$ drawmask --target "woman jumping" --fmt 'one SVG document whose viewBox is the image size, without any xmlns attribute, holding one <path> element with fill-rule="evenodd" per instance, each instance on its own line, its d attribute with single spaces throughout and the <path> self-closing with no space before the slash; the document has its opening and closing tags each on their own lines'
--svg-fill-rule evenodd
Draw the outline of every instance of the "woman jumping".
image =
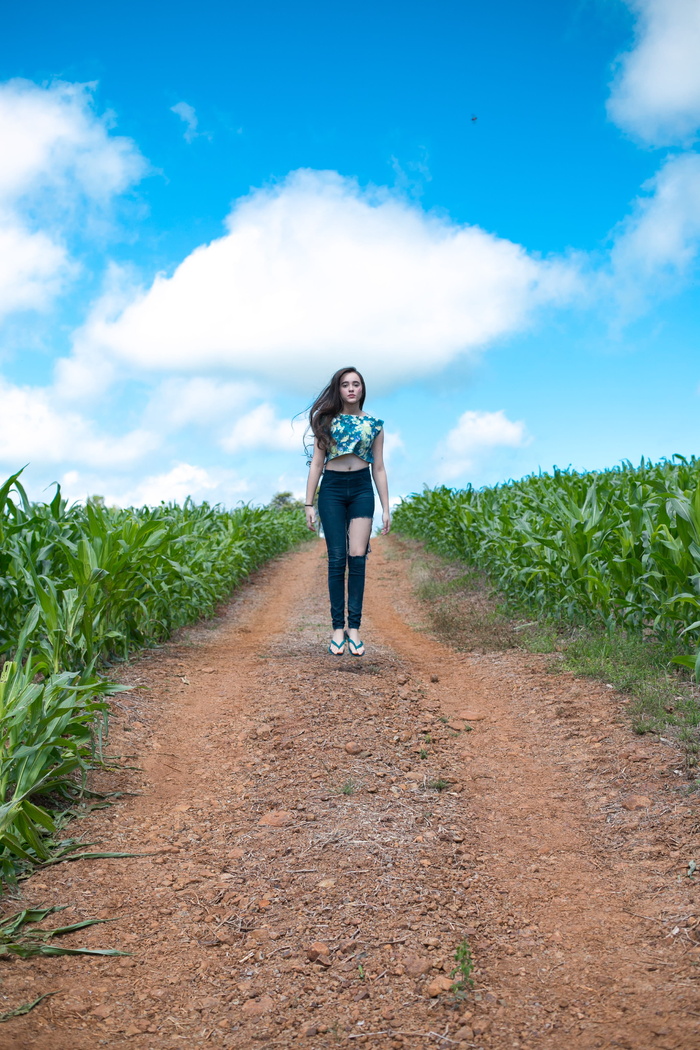
<svg viewBox="0 0 700 1050">
<path fill-rule="evenodd" d="M 318 497 L 318 509 L 327 546 L 328 560 L 328 581 L 333 633 L 328 649 L 332 655 L 343 655 L 347 645 L 352 656 L 364 656 L 365 647 L 359 636 L 365 581 L 365 569 L 374 512 L 373 478 L 383 510 L 382 534 L 389 533 L 390 521 L 387 477 L 383 459 L 384 432 L 383 421 L 365 413 L 363 409 L 366 393 L 364 380 L 356 369 L 349 367 L 337 371 L 310 408 L 309 424 L 315 438 L 307 485 L 305 507 L 308 528 L 315 530 L 314 499 L 319 481 L 323 474 Z M 345 585 L 347 565 L 347 632 L 345 628 Z"/>
</svg>

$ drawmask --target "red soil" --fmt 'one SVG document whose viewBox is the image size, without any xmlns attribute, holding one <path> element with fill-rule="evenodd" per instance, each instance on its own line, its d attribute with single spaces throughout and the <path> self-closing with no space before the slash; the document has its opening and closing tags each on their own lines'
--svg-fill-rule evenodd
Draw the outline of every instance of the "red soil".
<svg viewBox="0 0 700 1050">
<path fill-rule="evenodd" d="M 95 788 L 136 792 L 72 825 L 70 832 L 105 849 L 149 853 L 137 859 L 65 862 L 20 884 L 22 905 L 70 904 L 60 923 L 98 916 L 117 920 L 64 938 L 66 946 L 120 947 L 126 958 L 67 957 L 3 962 L 0 1012 L 55 991 L 30 1013 L 1 1025 L 0 1044 L 5 1050 L 115 1048 L 339 1046 L 538 1048 L 691 1048 L 700 1046 L 700 929 L 697 878 L 686 876 L 690 859 L 700 860 L 698 803 L 683 793 L 673 746 L 633 737 L 624 718 L 622 698 L 600 684 L 546 672 L 541 658 L 514 652 L 477 656 L 448 650 L 422 630 L 401 553 L 387 541 L 372 542 L 363 659 L 326 656 L 327 620 L 323 548 L 315 543 L 282 558 L 256 575 L 214 624 L 200 626 L 126 667 L 122 679 L 134 688 L 114 705 L 110 749 L 135 768 L 94 776 Z M 473 952 L 475 989 L 463 999 L 448 991 L 456 947 L 466 939 Z M 5 898 L 4 913 L 16 910 L 19 902 Z"/>
</svg>

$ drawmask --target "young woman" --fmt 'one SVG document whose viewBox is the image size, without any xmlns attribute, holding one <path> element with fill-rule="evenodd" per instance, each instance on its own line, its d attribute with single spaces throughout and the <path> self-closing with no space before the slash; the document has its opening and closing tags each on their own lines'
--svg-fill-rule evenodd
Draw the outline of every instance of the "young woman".
<svg viewBox="0 0 700 1050">
<path fill-rule="evenodd" d="M 314 442 L 306 493 L 306 515 L 308 528 L 315 529 L 314 499 L 319 480 L 323 474 L 318 499 L 318 509 L 326 541 L 328 554 L 328 582 L 333 632 L 328 651 L 334 655 L 343 655 L 347 645 L 352 656 L 363 656 L 366 649 L 359 636 L 365 580 L 365 569 L 374 511 L 373 477 L 383 510 L 382 534 L 389 533 L 390 521 L 387 477 L 383 459 L 384 432 L 383 421 L 363 412 L 366 390 L 363 378 L 356 369 L 349 367 L 337 371 L 311 407 L 309 420 Z M 345 627 L 345 584 L 347 566 L 347 631 Z"/>
</svg>

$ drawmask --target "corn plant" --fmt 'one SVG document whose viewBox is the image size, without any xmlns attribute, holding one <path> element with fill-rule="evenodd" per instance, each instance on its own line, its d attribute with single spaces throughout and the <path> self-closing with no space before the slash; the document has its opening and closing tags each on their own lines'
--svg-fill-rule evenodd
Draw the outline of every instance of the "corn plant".
<svg viewBox="0 0 700 1050">
<path fill-rule="evenodd" d="M 584 473 L 557 470 L 491 488 L 455 490 L 442 487 L 411 496 L 398 507 L 393 521 L 398 531 L 423 540 L 439 553 L 459 558 L 486 571 L 501 591 L 555 618 L 655 634 L 678 640 L 679 654 L 676 661 L 692 670 L 700 681 L 700 652 L 691 656 L 688 651 L 700 642 L 700 459 L 676 456 L 656 464 L 643 460 L 637 468 L 628 463 L 607 471 Z"/>
<path fill-rule="evenodd" d="M 104 677 L 109 665 L 138 647 L 159 643 L 178 627 L 208 616 L 253 569 L 308 535 L 302 511 L 295 504 L 264 508 L 243 506 L 231 511 L 206 504 L 161 504 L 158 508 L 110 509 L 97 500 L 69 507 L 58 488 L 50 503 L 30 502 L 16 472 L 0 487 L 0 694 L 0 875 L 7 880 L 22 866 L 45 862 L 68 849 L 53 840 L 58 827 L 49 800 L 78 790 L 96 757 L 106 721 L 108 697 L 120 689 Z"/>
</svg>

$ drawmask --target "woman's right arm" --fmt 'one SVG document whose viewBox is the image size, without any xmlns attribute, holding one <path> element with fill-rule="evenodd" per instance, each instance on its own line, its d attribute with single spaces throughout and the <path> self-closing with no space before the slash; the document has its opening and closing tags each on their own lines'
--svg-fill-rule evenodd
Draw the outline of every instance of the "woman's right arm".
<svg viewBox="0 0 700 1050">
<path fill-rule="evenodd" d="M 313 504 L 321 475 L 323 471 L 325 460 L 325 455 L 318 445 L 318 440 L 314 439 L 314 449 L 308 476 L 305 501 L 305 509 L 307 526 L 310 530 L 315 531 L 316 516 Z"/>
</svg>

